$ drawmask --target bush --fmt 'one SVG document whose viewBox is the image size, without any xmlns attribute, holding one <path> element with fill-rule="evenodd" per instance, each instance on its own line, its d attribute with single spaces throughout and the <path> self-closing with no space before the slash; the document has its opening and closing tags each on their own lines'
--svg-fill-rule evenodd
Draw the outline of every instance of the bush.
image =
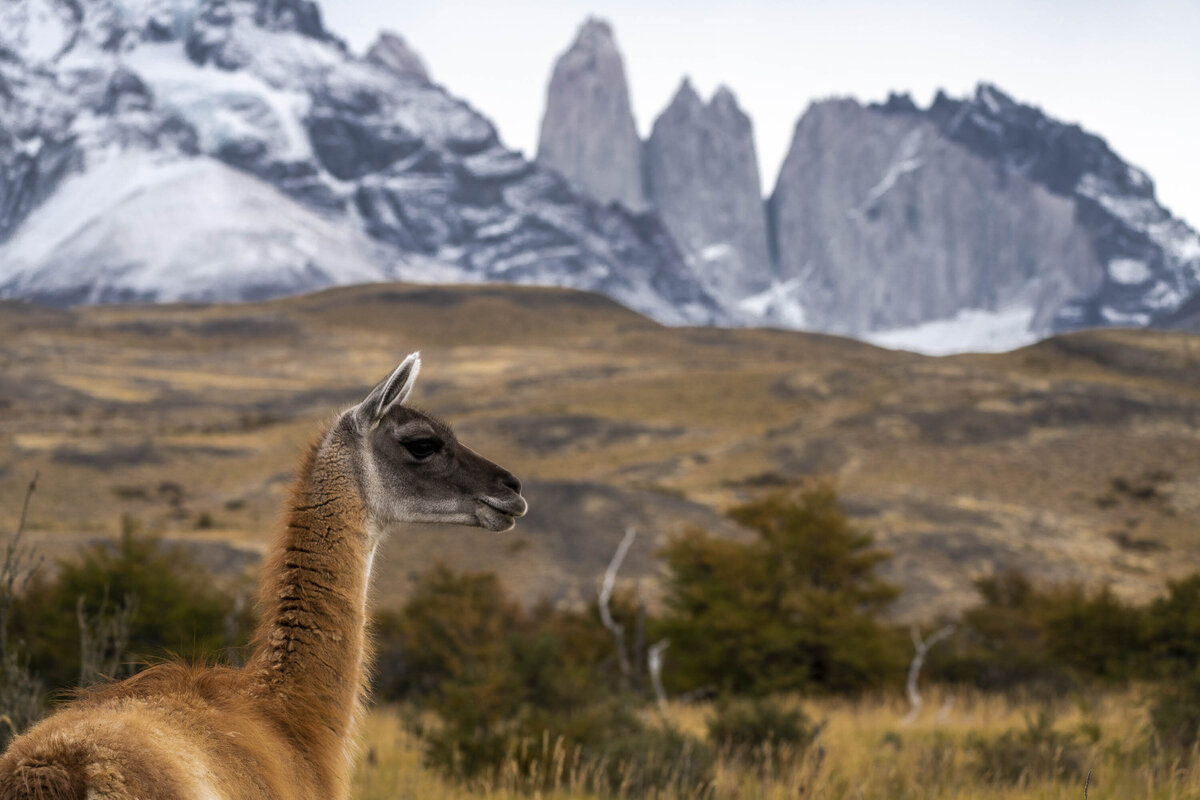
<svg viewBox="0 0 1200 800">
<path fill-rule="evenodd" d="M 1156 688 L 1150 711 L 1152 728 L 1162 746 L 1180 755 L 1190 755 L 1200 738 L 1200 675 L 1194 672 L 1188 675 L 1165 681 Z"/>
<path fill-rule="evenodd" d="M 716 759 L 713 749 L 671 728 L 650 727 L 641 722 L 624 703 L 616 700 L 588 705 L 572 711 L 543 712 L 527 707 L 515 718 L 496 721 L 488 726 L 466 724 L 464 716 L 445 719 L 440 727 L 419 731 L 426 743 L 426 763 L 455 779 L 535 793 L 566 788 L 606 796 L 642 796 L 673 789 L 683 796 L 702 797 L 710 794 Z"/>
<path fill-rule="evenodd" d="M 975 759 L 975 769 L 979 777 L 988 782 L 1017 786 L 1033 780 L 1081 781 L 1086 771 L 1090 743 L 1083 734 L 1055 731 L 1051 716 L 1043 711 L 1035 718 L 1028 719 L 1025 730 L 1010 730 L 995 738 L 974 737 L 968 742 Z"/>
<path fill-rule="evenodd" d="M 1147 656 L 1151 637 L 1153 611 L 1119 601 L 1107 588 L 1091 594 L 1077 585 L 1041 588 L 1020 573 L 1008 572 L 978 580 L 976 585 L 984 602 L 963 614 L 963 631 L 950 646 L 934 650 L 930 656 L 930 674 L 936 679 L 951 682 L 970 682 L 988 691 L 1028 688 L 1054 696 L 1087 680 L 1120 683 L 1148 675 L 1154 663 Z"/>
<path fill-rule="evenodd" d="M 654 793 L 675 794 L 685 797 L 703 798 L 712 796 L 716 759 L 716 753 L 704 743 L 691 738 L 672 728 L 646 728 L 638 734 L 610 739 L 600 750 L 600 757 L 606 768 L 603 774 L 607 784 L 590 787 L 596 792 L 623 797 L 648 797 Z"/>
<path fill-rule="evenodd" d="M 141 611 L 132 617 L 127 648 L 128 660 L 146 660 L 173 654 L 201 658 L 221 653 L 227 644 L 226 618 L 233 613 L 234 599 L 218 590 L 207 572 L 191 563 L 183 551 L 166 547 L 156 538 L 138 535 L 135 526 L 127 522 L 119 541 L 94 544 L 81 552 L 78 560 L 60 562 L 57 578 L 36 580 L 18 602 L 14 614 L 14 631 L 28 644 L 31 671 L 43 678 L 49 686 L 57 688 L 77 685 L 80 676 L 81 658 L 77 606 L 82 596 L 84 613 L 93 620 L 132 599 Z M 237 619 L 243 639 L 250 622 L 247 614 Z"/>
<path fill-rule="evenodd" d="M 611 637 L 593 616 L 564 612 L 543 605 L 527 613 L 510 599 L 492 573 L 458 573 L 440 565 L 421 577 L 401 614 L 379 616 L 377 626 L 386 660 L 379 671 L 386 696 L 405 697 L 436 711 L 441 724 L 418 728 L 426 747 L 425 762 L 461 780 L 506 775 L 523 787 L 549 788 L 545 748 L 549 743 L 590 760 L 589 784 L 608 785 L 610 765 L 622 762 L 631 770 L 629 780 L 666 777 L 650 763 L 611 751 L 625 742 L 642 741 L 651 734 L 627 709 L 641 701 L 622 694 L 616 670 L 605 668 L 614 651 Z M 692 780 L 694 769 L 688 766 L 679 779 Z M 688 755 L 687 765 L 695 765 L 695 755 Z"/>
<path fill-rule="evenodd" d="M 1182 580 L 1169 582 L 1167 595 L 1154 601 L 1148 609 L 1148 660 L 1157 670 L 1157 675 L 1149 671 L 1146 677 L 1188 678 L 1200 670 L 1200 575 L 1193 575 Z"/>
<path fill-rule="evenodd" d="M 733 701 L 726 699 L 718 702 L 707 725 L 708 740 L 721 752 L 733 758 L 761 767 L 776 770 L 789 759 L 803 753 L 815 737 L 815 731 L 808 718 L 801 709 L 786 709 L 776 700 L 761 699 Z"/>
<path fill-rule="evenodd" d="M 797 494 L 775 494 L 733 510 L 731 516 L 757 533 L 755 540 L 745 543 L 721 539 L 695 529 L 671 541 L 662 552 L 671 571 L 665 587 L 666 613 L 658 634 L 670 638 L 673 667 L 668 677 L 676 690 L 686 691 L 708 686 L 731 693 L 760 695 L 810 688 L 852 693 L 901 680 L 907 660 L 899 638 L 877 621 L 898 591 L 878 578 L 874 572 L 886 554 L 874 548 L 871 537 L 851 526 L 831 489 L 822 487 Z"/>
</svg>

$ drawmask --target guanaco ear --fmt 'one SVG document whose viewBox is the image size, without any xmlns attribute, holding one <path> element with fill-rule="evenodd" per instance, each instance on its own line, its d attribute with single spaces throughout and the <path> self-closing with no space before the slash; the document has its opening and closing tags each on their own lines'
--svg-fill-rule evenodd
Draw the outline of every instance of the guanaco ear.
<svg viewBox="0 0 1200 800">
<path fill-rule="evenodd" d="M 392 406 L 405 403 L 412 390 L 421 367 L 420 353 L 416 352 L 406 357 L 402 363 L 392 372 L 390 376 L 375 387 L 359 405 L 358 410 L 365 421 L 372 424 L 379 421 Z"/>
</svg>

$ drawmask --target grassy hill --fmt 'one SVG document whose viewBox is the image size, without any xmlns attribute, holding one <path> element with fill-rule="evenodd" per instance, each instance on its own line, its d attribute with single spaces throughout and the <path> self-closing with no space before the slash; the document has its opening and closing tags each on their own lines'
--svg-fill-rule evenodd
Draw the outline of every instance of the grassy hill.
<svg viewBox="0 0 1200 800">
<path fill-rule="evenodd" d="M 834 480 L 851 513 L 895 555 L 884 572 L 906 588 L 898 613 L 922 619 L 972 603 L 972 579 L 998 568 L 1017 567 L 1038 578 L 1106 583 L 1126 598 L 1149 598 L 1171 577 L 1200 568 L 1200 337 L 1184 333 L 1115 330 L 1067 335 L 1006 355 L 929 358 L 827 336 L 776 331 L 664 328 L 597 295 L 563 290 L 495 286 L 445 287 L 389 285 L 336 289 L 301 297 L 244 305 L 107 307 L 63 310 L 0 302 L 0 528 L 14 528 L 25 484 L 36 469 L 42 474 L 29 525 L 41 550 L 51 556 L 69 554 L 81 542 L 115 533 L 124 514 L 173 539 L 195 542 L 194 551 L 218 569 L 236 571 L 269 541 L 293 468 L 324 420 L 359 397 L 406 353 L 421 349 L 425 364 L 415 401 L 452 422 L 463 440 L 525 480 L 531 513 L 508 535 L 458 528 L 413 529 L 389 542 L 378 563 L 377 592 L 386 604 L 403 596 L 412 574 L 440 560 L 464 568 L 493 569 L 527 601 L 546 594 L 562 602 L 586 602 L 627 524 L 642 531 L 624 573 L 654 592 L 656 545 L 681 526 L 697 524 L 738 536 L 720 511 L 756 492 L 824 476 Z"/>
</svg>

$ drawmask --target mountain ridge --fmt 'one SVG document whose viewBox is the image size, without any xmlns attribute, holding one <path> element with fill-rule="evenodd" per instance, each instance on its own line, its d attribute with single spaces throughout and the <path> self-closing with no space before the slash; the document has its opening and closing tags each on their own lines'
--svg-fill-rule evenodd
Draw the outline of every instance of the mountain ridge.
<svg viewBox="0 0 1200 800">
<path fill-rule="evenodd" d="M 23 0 L 0 11 L 0 111 L 5 122 L 0 138 L 0 296 L 36 297 L 48 303 L 122 299 L 243 299 L 363 280 L 498 281 L 594 288 L 665 322 L 723 321 L 721 306 L 696 285 L 677 250 L 656 219 L 594 202 L 573 189 L 561 177 L 505 147 L 491 122 L 409 66 L 398 69 L 380 52 L 360 59 L 324 27 L 318 6 L 307 0 Z M 197 247 L 194 262 L 182 259 L 177 226 L 139 227 L 133 216 L 92 205 L 85 238 L 56 239 L 34 259 L 28 241 L 12 246 L 19 227 L 50 228 L 46 203 L 57 190 L 114 159 L 123 159 L 135 176 L 154 172 L 162 162 L 194 162 L 207 175 L 244 175 L 239 192 L 214 192 L 199 179 L 185 188 L 225 210 L 211 215 L 180 213 L 172 222 L 189 226 L 194 240 L 241 240 L 241 251 L 263 258 L 258 267 L 236 258 L 223 271 Z M 312 239 L 315 230 L 332 224 L 353 255 L 344 262 Z M 276 212 L 241 215 L 238 203 L 261 205 L 267 191 L 279 193 Z M 172 195 L 166 187 L 141 186 L 138 191 Z M 86 197 L 59 203 L 88 205 Z"/>
<path fill-rule="evenodd" d="M 710 229 L 721 203 L 691 186 L 686 210 L 649 198 L 701 278 L 731 305 L 756 322 L 852 335 L 891 346 L 953 353 L 954 348 L 1008 349 L 1058 331 L 1089 327 L 1166 325 L 1185 301 L 1200 292 L 1200 235 L 1157 203 L 1149 176 L 1121 159 L 1101 137 L 1013 99 L 989 83 L 980 83 L 972 96 L 956 100 L 940 90 L 927 108 L 919 108 L 909 95 L 894 94 L 881 104 L 840 97 L 814 101 L 797 121 L 788 153 L 766 201 L 769 264 L 751 257 L 715 276 L 705 274 L 705 260 L 713 245 L 695 232 Z M 647 158 L 681 157 L 703 135 L 708 163 L 730 159 L 738 146 L 701 133 L 700 121 L 658 136 L 658 121 L 643 146 Z M 686 81 L 657 119 L 705 106 Z M 755 221 L 744 215 L 742 239 L 757 237 Z M 588 95 L 575 95 L 576 114 L 587 115 Z M 724 88 L 713 96 L 737 106 L 732 92 Z"/>
<path fill-rule="evenodd" d="M 580 177 L 548 156 L 531 160 L 505 146 L 494 124 L 430 79 L 418 54 L 398 35 L 385 35 L 360 56 L 329 30 L 312 0 L 16 0 L 0 9 L 0 296 L 64 303 L 178 299 L 239 300 L 360 281 L 514 282 L 598 290 L 667 324 L 758 325 L 819 330 L 928 351 L 1011 348 L 1056 331 L 1095 326 L 1174 325 L 1200 289 L 1200 236 L 1156 203 L 1153 182 L 1096 137 L 982 83 L 969 99 L 940 95 L 924 110 L 901 94 L 880 103 L 821 101 L 799 118 L 789 155 L 793 172 L 763 201 L 751 121 L 725 87 L 706 102 L 689 88 L 668 120 L 666 108 L 643 143 L 633 123 L 623 62 L 610 25 L 589 19 L 560 61 L 570 64 L 565 118 L 610 120 L 623 156 L 586 158 L 598 175 Z M 55 195 L 101 184 L 94 171 L 118 188 L 107 205 Z M 134 209 L 154 209 L 158 224 L 139 227 Z M 574 124 L 559 143 L 568 149 L 581 128 Z M 165 176 L 163 185 L 136 184 L 150 174 Z M 188 180 L 166 162 L 190 163 Z M 587 117 L 591 102 L 605 104 L 606 113 Z M 601 177 L 619 187 L 598 191 Z"/>
</svg>

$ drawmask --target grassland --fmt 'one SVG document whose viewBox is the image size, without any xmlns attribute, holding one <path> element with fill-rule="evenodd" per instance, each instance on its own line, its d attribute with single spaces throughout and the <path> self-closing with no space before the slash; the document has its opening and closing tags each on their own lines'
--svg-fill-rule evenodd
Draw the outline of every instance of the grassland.
<svg viewBox="0 0 1200 800">
<path fill-rule="evenodd" d="M 818 745 L 785 757 L 779 772 L 766 772 L 729 757 L 719 759 L 710 797 L 721 798 L 788 800 L 808 797 L 822 800 L 984 798 L 994 800 L 1075 800 L 1083 797 L 1086 782 L 1089 798 L 1138 798 L 1149 800 L 1200 796 L 1200 769 L 1195 762 L 1158 752 L 1148 732 L 1147 705 L 1139 689 L 1062 700 L 1050 704 L 969 693 L 930 692 L 926 713 L 910 724 L 903 723 L 907 710 L 898 698 L 871 698 L 860 700 L 784 700 L 804 707 L 811 718 L 825 723 Z M 471 783 L 455 780 L 422 766 L 420 740 L 408 730 L 403 709 L 385 708 L 372 712 L 365 730 L 364 753 L 355 781 L 355 796 L 361 800 L 420 798 L 426 800 L 530 797 L 508 773 Z M 1041 747 L 992 756 L 1005 766 L 1019 757 L 1014 774 L 1002 777 L 985 773 L 978 742 L 994 742 L 1008 731 L 1025 732 L 1048 707 L 1055 715 L 1052 729 L 1077 743 L 1070 748 Z M 555 759 L 553 743 L 548 743 L 547 769 L 562 777 L 550 782 L 557 788 L 535 795 L 560 799 L 590 797 L 578 787 L 587 759 L 572 771 L 572 757 Z M 709 706 L 670 706 L 664 721 L 702 739 Z M 674 797 L 679 793 L 667 792 L 655 796 Z"/>
<path fill-rule="evenodd" d="M 973 579 L 1012 566 L 1045 580 L 1108 584 L 1125 599 L 1144 600 L 1160 592 L 1166 579 L 1200 567 L 1200 340 L 1190 334 L 1110 330 L 1060 337 L 1012 354 L 934 359 L 879 349 L 841 338 L 776 331 L 663 328 L 594 294 L 533 288 L 373 286 L 255 304 L 51 309 L 0 303 L 0 528 L 12 528 L 26 480 L 37 469 L 43 478 L 30 521 L 36 544 L 49 556 L 70 554 L 81 542 L 114 534 L 123 514 L 170 538 L 188 542 L 217 568 L 235 568 L 265 548 L 296 460 L 325 418 L 357 398 L 405 353 L 420 349 L 426 362 L 416 401 L 453 422 L 462 439 L 525 479 L 532 511 L 515 532 L 503 537 L 472 530 L 414 529 L 390 542 L 378 562 L 378 602 L 393 605 L 406 593 L 411 575 L 440 560 L 459 568 L 494 570 L 527 603 L 545 595 L 562 604 L 586 604 L 626 524 L 643 531 L 622 573 L 654 593 L 657 545 L 681 526 L 696 524 L 736 536 L 722 509 L 763 489 L 821 477 L 834 480 L 852 515 L 894 554 L 884 573 L 905 589 L 897 614 L 924 621 L 974 603 Z"/>
</svg>

